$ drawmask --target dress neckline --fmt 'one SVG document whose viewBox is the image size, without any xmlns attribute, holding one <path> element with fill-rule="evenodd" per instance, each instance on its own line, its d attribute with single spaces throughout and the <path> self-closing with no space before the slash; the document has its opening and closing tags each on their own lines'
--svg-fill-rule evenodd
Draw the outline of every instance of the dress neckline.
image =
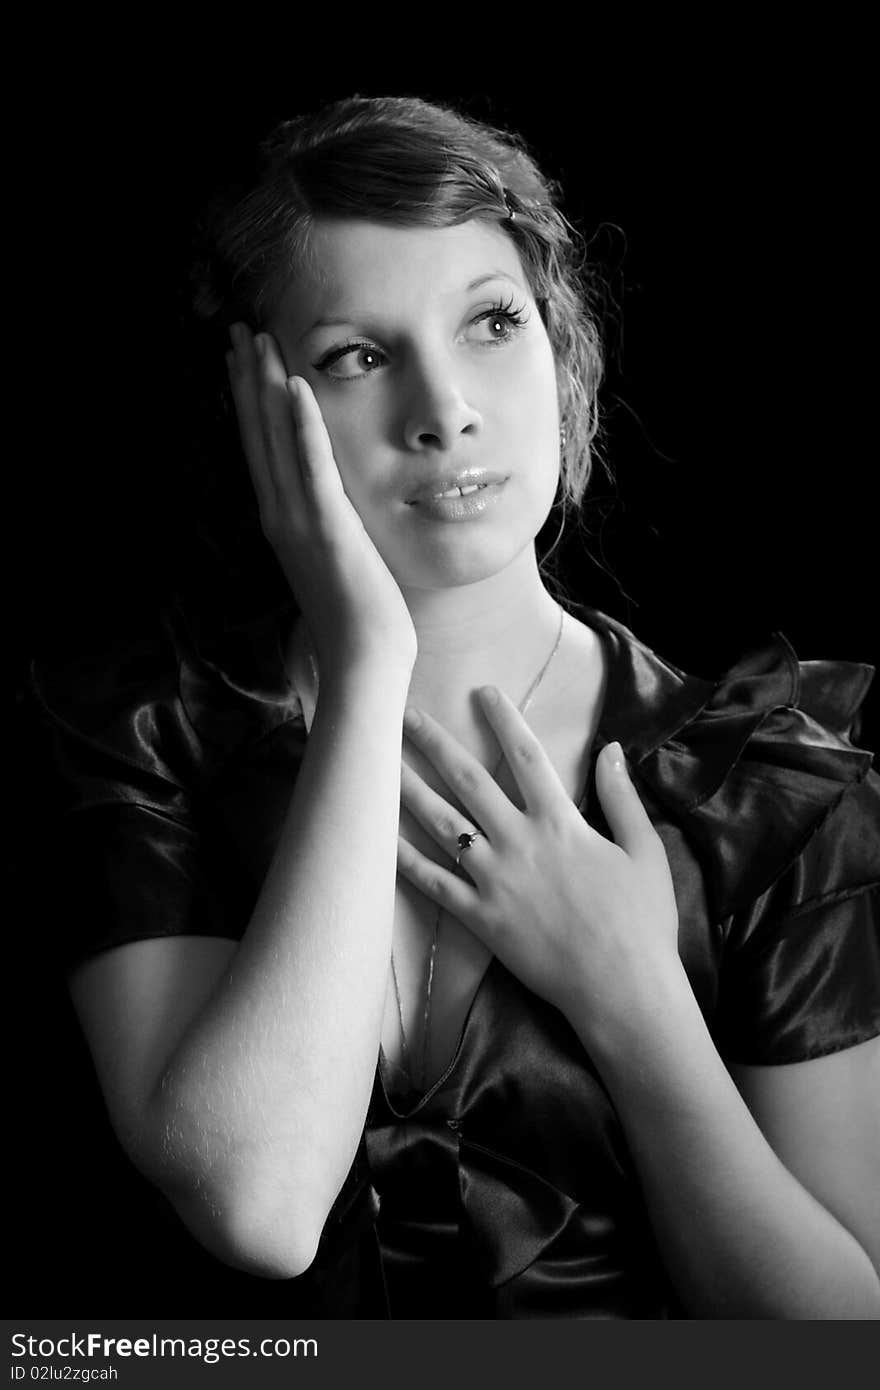
<svg viewBox="0 0 880 1390">
<path fill-rule="evenodd" d="M 481 998 L 488 988 L 490 978 L 499 962 L 494 953 L 489 959 L 471 998 L 452 1057 L 442 1072 L 423 1094 L 413 1091 L 405 1095 L 390 1091 L 386 1076 L 392 1070 L 380 1042 L 378 1058 L 377 1071 L 387 1108 L 399 1119 L 410 1119 L 427 1106 L 431 1099 L 445 1084 L 457 1067 L 464 1049 L 471 1022 Z"/>
</svg>

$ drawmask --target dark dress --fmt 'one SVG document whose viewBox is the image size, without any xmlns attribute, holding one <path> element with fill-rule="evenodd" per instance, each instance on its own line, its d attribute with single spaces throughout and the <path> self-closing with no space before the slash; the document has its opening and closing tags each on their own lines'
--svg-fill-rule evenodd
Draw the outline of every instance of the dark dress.
<svg viewBox="0 0 880 1390">
<path fill-rule="evenodd" d="M 580 808 L 594 826 L 608 835 L 594 787 L 595 754 L 612 738 L 622 742 L 636 786 L 668 853 L 679 907 L 679 951 L 716 1045 L 725 1060 L 759 1065 L 796 1062 L 852 1046 L 880 1033 L 880 780 L 849 734 L 873 673 L 867 665 L 800 661 L 778 634 L 714 682 L 686 675 L 645 648 L 621 624 L 585 607 L 575 613 L 602 635 L 610 658 L 607 695 Z M 637 1180 L 611 1099 L 565 1017 L 520 984 L 495 958 L 476 992 L 451 1065 L 424 1097 L 396 1096 L 381 1054 L 362 1145 L 331 1213 L 313 1269 L 290 1285 L 310 1311 L 324 1317 L 465 1318 L 664 1318 L 679 1311 L 654 1248 Z M 123 942 L 177 933 L 241 937 L 270 861 L 306 741 L 304 714 L 291 696 L 282 656 L 293 615 L 286 608 L 210 642 L 195 643 L 178 615 L 167 617 L 162 640 L 121 647 L 112 661 L 32 671 L 31 699 L 40 722 L 56 814 L 45 828 L 66 900 L 90 904 L 75 928 L 47 902 L 47 921 L 65 922 L 54 946 L 66 966 Z"/>
</svg>

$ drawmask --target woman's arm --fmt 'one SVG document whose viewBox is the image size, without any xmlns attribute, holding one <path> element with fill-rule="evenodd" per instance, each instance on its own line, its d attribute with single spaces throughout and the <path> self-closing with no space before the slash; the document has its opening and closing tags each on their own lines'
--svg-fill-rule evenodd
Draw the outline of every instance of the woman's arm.
<svg viewBox="0 0 880 1390">
<path fill-rule="evenodd" d="M 590 1050 L 614 1101 L 639 1175 L 663 1261 L 686 1310 L 696 1317 L 796 1319 L 880 1318 L 880 1045 L 876 1040 L 829 1057 L 785 1067 L 739 1069 L 740 1093 L 718 1055 L 682 968 L 679 974 L 656 979 L 652 995 L 634 1006 L 628 1020 L 607 1031 L 600 1046 L 584 1014 L 573 1007 L 568 1017 Z"/>
<path fill-rule="evenodd" d="M 348 679 L 324 686 L 279 844 L 243 942 L 208 1007 L 193 1024 L 154 1086 L 145 1116 L 155 1150 L 156 1177 L 198 1223 L 213 1222 L 215 1209 L 235 1248 L 286 1275 L 309 1265 L 327 1214 L 344 1181 L 360 1139 L 375 1072 L 390 955 L 396 868 L 400 739 L 406 687 L 376 668 L 350 672 Z"/>
<path fill-rule="evenodd" d="M 276 852 L 240 946 L 228 960 L 228 947 L 185 948 L 191 973 L 183 982 L 169 977 L 170 945 L 139 953 L 154 972 L 150 982 L 135 982 L 130 956 L 82 968 L 73 990 L 119 1136 L 140 1168 L 163 1188 L 198 1239 L 230 1263 L 268 1275 L 295 1276 L 311 1262 L 325 1219 L 351 1165 L 360 1139 L 375 1072 L 389 963 L 395 886 L 402 720 L 416 638 L 404 601 L 344 493 L 317 403 L 303 381 L 289 388 L 280 358 L 267 338 L 261 354 L 243 329 L 230 365 L 241 429 L 265 530 L 299 601 L 318 650 L 321 686 L 316 715 Z"/>
</svg>

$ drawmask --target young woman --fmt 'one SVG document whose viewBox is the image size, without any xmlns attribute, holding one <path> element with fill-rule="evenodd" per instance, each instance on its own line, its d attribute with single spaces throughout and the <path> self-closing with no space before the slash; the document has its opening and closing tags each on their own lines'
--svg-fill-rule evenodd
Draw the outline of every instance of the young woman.
<svg viewBox="0 0 880 1390">
<path fill-rule="evenodd" d="M 34 673 L 69 811 L 63 860 L 89 921 L 70 949 L 70 987 L 120 1143 L 216 1258 L 259 1277 L 308 1282 L 325 1316 L 873 1318 L 880 1313 L 880 1221 L 877 1204 L 880 953 L 877 940 L 878 781 L 847 735 L 872 673 L 859 665 L 799 662 L 781 639 L 755 651 L 715 683 L 688 676 L 654 655 L 617 622 L 548 591 L 534 541 L 558 497 L 578 503 L 587 481 L 600 365 L 596 331 L 578 291 L 571 239 L 545 179 L 516 139 L 417 99 L 352 99 L 281 127 L 268 143 L 262 181 L 224 220 L 202 306 L 230 322 L 229 380 L 265 534 L 290 587 L 290 605 L 208 654 L 179 621 L 168 622 L 166 651 L 129 653 L 82 715 L 69 691 Z"/>
</svg>

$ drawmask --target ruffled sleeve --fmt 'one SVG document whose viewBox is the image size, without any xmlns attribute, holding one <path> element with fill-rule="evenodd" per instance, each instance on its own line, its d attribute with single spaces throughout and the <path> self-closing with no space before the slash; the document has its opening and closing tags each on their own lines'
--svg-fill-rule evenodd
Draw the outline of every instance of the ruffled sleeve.
<svg viewBox="0 0 880 1390">
<path fill-rule="evenodd" d="M 738 901 L 730 922 L 719 988 L 718 1032 L 721 1048 L 731 1060 L 752 1064 L 784 1064 L 814 1058 L 858 1044 L 880 1033 L 880 779 L 872 769 L 871 753 L 854 745 L 860 709 L 874 674 L 871 666 L 831 661 L 798 662 L 787 643 L 780 639 L 780 664 L 791 680 L 786 704 L 769 710 L 750 743 L 749 758 L 774 798 L 767 809 L 769 845 L 780 857 L 782 868 L 765 890 L 744 905 Z M 753 839 L 750 857 L 759 860 Z"/>
<path fill-rule="evenodd" d="M 714 987 L 703 994 L 718 1046 L 728 1060 L 757 1064 L 781 1064 L 821 1056 L 880 1034 L 880 780 L 872 770 L 872 754 L 854 744 L 859 711 L 874 674 L 872 666 L 849 662 L 799 661 L 786 639 L 777 634 L 711 685 L 685 676 L 641 652 L 638 657 L 663 689 L 643 719 L 623 710 L 634 777 L 666 841 L 686 916 L 691 900 L 705 903 L 707 952 L 714 952 Z M 696 870 L 702 879 L 700 895 L 687 892 Z"/>
<path fill-rule="evenodd" d="M 813 1058 L 856 1045 L 880 1034 L 880 780 L 872 772 L 861 782 L 848 787 L 773 889 L 732 918 L 720 980 L 717 1027 L 719 1047 L 728 1059 L 751 1064 L 783 1064 Z"/>
<path fill-rule="evenodd" d="M 95 658 L 32 663 L 25 704 L 37 760 L 40 860 L 48 872 L 35 887 L 40 919 L 53 936 L 55 958 L 65 969 L 96 952 L 140 939 L 187 934 L 240 938 L 249 918 L 258 884 L 236 848 L 234 829 L 222 812 L 231 777 L 245 778 L 250 795 L 259 779 L 260 751 L 274 728 L 290 724 L 291 710 L 255 701 L 251 693 L 235 689 L 189 646 L 179 626 L 166 616 L 161 635 L 119 645 Z M 239 806 L 240 821 L 254 820 Z M 249 781 L 243 769 L 257 767 Z"/>
</svg>

